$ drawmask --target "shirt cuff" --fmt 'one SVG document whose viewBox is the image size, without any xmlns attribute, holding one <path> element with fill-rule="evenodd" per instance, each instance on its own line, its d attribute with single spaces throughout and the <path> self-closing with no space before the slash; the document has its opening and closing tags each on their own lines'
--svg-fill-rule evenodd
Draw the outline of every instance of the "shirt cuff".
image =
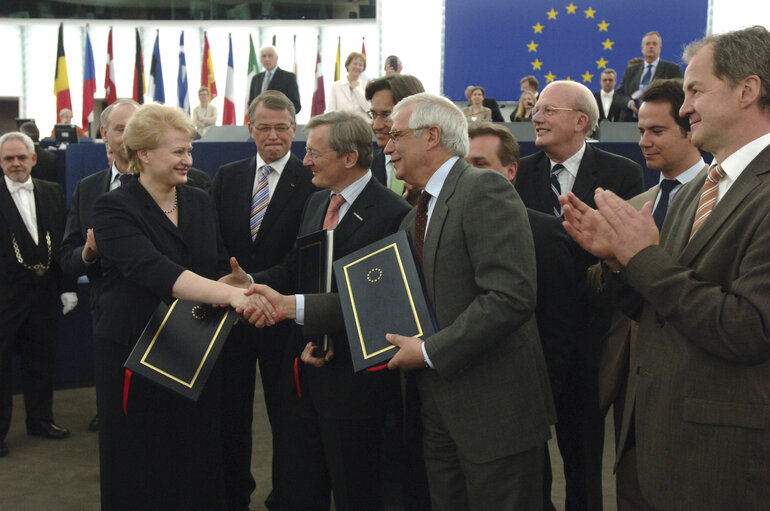
<svg viewBox="0 0 770 511">
<path fill-rule="evenodd" d="M 251 274 L 248 274 L 247 272 L 247 276 L 249 279 L 251 284 L 254 284 L 255 283 L 254 279 Z"/>
<path fill-rule="evenodd" d="M 296 305 L 296 315 L 295 322 L 300 325 L 304 325 L 304 298 L 305 298 L 303 294 L 296 294 L 295 296 L 296 302 L 295 307 Z"/>
<path fill-rule="evenodd" d="M 431 369 L 435 369 L 428 355 L 426 349 L 425 344 L 423 341 L 421 344 L 421 348 L 425 362 L 426 362 L 427 366 L 431 368 Z"/>
</svg>

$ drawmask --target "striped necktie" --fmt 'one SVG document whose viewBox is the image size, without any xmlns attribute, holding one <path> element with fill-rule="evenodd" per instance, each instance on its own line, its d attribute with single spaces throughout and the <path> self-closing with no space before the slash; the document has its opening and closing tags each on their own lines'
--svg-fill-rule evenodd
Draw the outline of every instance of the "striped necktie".
<svg viewBox="0 0 770 511">
<path fill-rule="evenodd" d="M 558 217 L 562 217 L 562 209 L 558 199 L 561 194 L 561 188 L 560 184 L 558 180 L 558 175 L 566 168 L 561 164 L 556 164 L 553 168 L 551 172 L 551 179 L 552 199 L 554 210 L 554 215 Z"/>
<path fill-rule="evenodd" d="M 716 165 L 711 168 L 701 190 L 701 194 L 691 232 L 690 239 L 694 236 L 710 214 L 716 203 L 718 192 L 718 183 L 720 179 L 726 175 L 720 165 Z"/>
<path fill-rule="evenodd" d="M 270 199 L 268 177 L 272 170 L 268 165 L 264 165 L 258 175 L 258 182 L 257 189 L 252 198 L 250 214 L 250 229 L 252 240 L 256 238 L 258 232 L 265 214 Z"/>
</svg>

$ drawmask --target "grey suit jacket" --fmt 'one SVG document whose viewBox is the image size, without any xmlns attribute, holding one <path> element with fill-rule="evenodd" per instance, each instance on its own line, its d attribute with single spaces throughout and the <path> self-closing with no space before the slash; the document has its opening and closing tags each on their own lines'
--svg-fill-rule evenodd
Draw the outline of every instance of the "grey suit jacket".
<svg viewBox="0 0 770 511">
<path fill-rule="evenodd" d="M 629 261 L 624 275 L 636 295 L 636 310 L 633 300 L 625 303 L 628 313 L 639 312 L 639 334 L 630 374 L 620 445 L 624 444 L 634 408 L 639 484 L 645 499 L 658 509 L 766 509 L 770 494 L 770 333 L 770 147 L 766 147 L 745 169 L 692 239 L 688 240 L 705 175 L 700 176 L 683 187 L 672 204 L 662 229 L 660 246 L 647 247 Z"/>
<path fill-rule="evenodd" d="M 461 159 L 451 169 L 436 202 L 426 233 L 423 253 L 426 290 L 440 331 L 424 340 L 426 349 L 435 369 L 418 370 L 417 379 L 421 393 L 432 397 L 462 457 L 480 463 L 511 455 L 540 445 L 550 437 L 549 425 L 555 422 L 555 413 L 534 315 L 536 274 L 534 248 L 526 210 L 520 198 L 502 176 L 492 171 L 475 169 Z M 400 226 L 413 236 L 416 210 L 412 209 Z"/>
</svg>

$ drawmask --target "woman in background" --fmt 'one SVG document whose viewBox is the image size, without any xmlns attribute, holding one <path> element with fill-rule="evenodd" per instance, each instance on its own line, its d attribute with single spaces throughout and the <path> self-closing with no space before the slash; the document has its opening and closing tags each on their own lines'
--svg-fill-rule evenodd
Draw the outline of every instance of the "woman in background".
<svg viewBox="0 0 770 511">
<path fill-rule="evenodd" d="M 518 102 L 517 108 L 512 117 L 512 121 L 516 122 L 521 121 L 531 121 L 532 117 L 532 111 L 537 100 L 533 92 L 528 91 L 523 91 Z"/>
<path fill-rule="evenodd" d="M 216 125 L 217 115 L 216 107 L 210 104 L 210 93 L 208 87 L 200 87 L 198 92 L 199 100 L 199 106 L 193 110 L 193 118 L 195 126 L 199 135 L 205 134 L 209 127 Z"/>
<path fill-rule="evenodd" d="M 357 52 L 352 52 L 348 56 L 345 62 L 345 67 L 348 72 L 346 79 L 342 79 L 333 83 L 331 88 L 326 112 L 341 110 L 345 110 L 354 112 L 360 115 L 368 122 L 371 122 L 368 115 L 369 107 L 369 103 L 365 97 L 365 84 L 360 80 L 360 76 L 366 68 L 366 56 Z"/>
<path fill-rule="evenodd" d="M 463 112 L 468 120 L 468 121 L 489 120 L 493 119 L 491 109 L 483 106 L 483 102 L 485 97 L 485 91 L 483 87 L 479 86 L 474 86 L 470 91 L 470 95 L 469 99 L 471 104 L 463 109 Z"/>
<path fill-rule="evenodd" d="M 225 510 L 225 499 L 220 428 L 221 374 L 216 364 L 198 401 L 193 402 L 135 375 L 127 385 L 123 365 L 160 301 L 169 302 L 176 298 L 243 308 L 250 302 L 243 290 L 211 280 L 228 273 L 229 267 L 218 229 L 217 216 L 212 200 L 206 193 L 186 185 L 195 130 L 192 121 L 177 107 L 150 104 L 140 107 L 127 124 L 123 139 L 129 161 L 129 175 L 121 186 L 99 198 L 94 209 L 95 242 L 101 258 L 103 280 L 94 311 L 95 379 L 101 427 L 99 437 L 102 510 Z"/>
</svg>

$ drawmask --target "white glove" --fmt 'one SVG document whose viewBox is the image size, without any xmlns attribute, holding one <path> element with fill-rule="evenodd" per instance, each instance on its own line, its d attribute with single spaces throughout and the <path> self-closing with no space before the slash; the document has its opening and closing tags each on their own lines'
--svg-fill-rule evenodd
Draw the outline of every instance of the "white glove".
<svg viewBox="0 0 770 511">
<path fill-rule="evenodd" d="M 60 298 L 63 307 L 62 310 L 63 315 L 65 315 L 72 311 L 78 304 L 78 300 L 77 293 L 73 292 L 66 292 L 61 294 Z"/>
</svg>

